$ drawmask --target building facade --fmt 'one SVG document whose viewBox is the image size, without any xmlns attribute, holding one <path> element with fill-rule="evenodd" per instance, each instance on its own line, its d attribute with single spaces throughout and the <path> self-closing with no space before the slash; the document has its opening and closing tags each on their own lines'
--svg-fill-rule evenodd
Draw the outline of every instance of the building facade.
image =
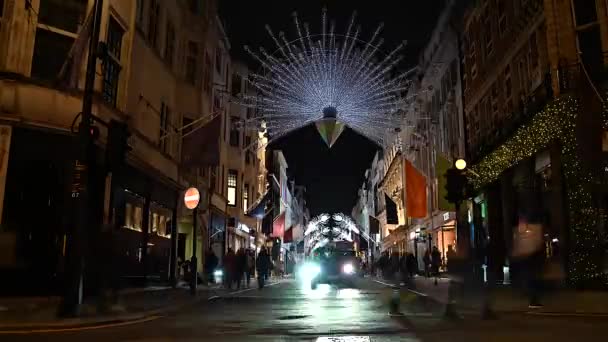
<svg viewBox="0 0 608 342">
<path fill-rule="evenodd" d="M 596 220 L 605 209 L 605 189 L 606 175 L 603 167 L 602 137 L 606 129 L 605 112 L 603 108 L 605 51 L 607 46 L 606 3 L 602 1 L 548 1 L 482 1 L 469 7 L 464 18 L 462 53 L 464 57 L 463 80 L 468 158 L 473 165 L 469 177 L 474 189 L 465 214 L 470 226 L 470 255 L 477 255 L 476 264 L 488 264 L 489 274 L 500 280 L 506 278 L 505 269 L 516 277 L 523 271 L 518 262 L 529 257 L 542 255 L 547 270 L 552 270 L 554 279 L 579 286 L 605 286 L 606 226 L 605 219 Z"/>
</svg>

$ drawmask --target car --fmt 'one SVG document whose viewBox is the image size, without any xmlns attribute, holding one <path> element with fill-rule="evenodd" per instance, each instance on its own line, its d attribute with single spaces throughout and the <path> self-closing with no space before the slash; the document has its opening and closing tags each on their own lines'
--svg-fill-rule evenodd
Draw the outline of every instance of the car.
<svg viewBox="0 0 608 342">
<path fill-rule="evenodd" d="M 310 285 L 312 289 L 316 289 L 319 284 L 340 284 L 350 286 L 354 286 L 356 280 L 361 274 L 359 261 L 354 250 L 326 250 L 319 253 L 314 262 L 308 268 L 308 272 L 310 276 Z"/>
</svg>

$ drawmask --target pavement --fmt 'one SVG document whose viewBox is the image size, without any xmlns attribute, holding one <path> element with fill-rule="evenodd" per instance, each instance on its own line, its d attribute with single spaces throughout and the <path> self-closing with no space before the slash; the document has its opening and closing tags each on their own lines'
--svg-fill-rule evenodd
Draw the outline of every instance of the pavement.
<svg viewBox="0 0 608 342">
<path fill-rule="evenodd" d="M 94 298 L 87 301 L 80 307 L 80 316 L 76 318 L 59 318 L 57 314 L 60 301 L 60 297 L 10 297 L 0 298 L 0 333 L 9 331 L 58 330 L 138 321 L 187 306 L 202 300 L 209 300 L 228 291 L 217 285 L 208 286 L 199 284 L 196 298 L 191 295 L 187 284 L 181 284 L 176 288 L 160 286 L 126 289 L 120 292 L 118 302 L 105 312 L 98 312 L 96 303 Z"/>
<path fill-rule="evenodd" d="M 494 312 L 515 313 L 523 313 L 534 315 L 581 316 L 608 316 L 608 291 L 579 291 L 562 289 L 558 290 L 548 290 L 543 292 L 540 299 L 542 307 L 533 309 L 528 308 L 529 300 L 527 294 L 523 291 L 510 286 L 497 285 L 490 291 L 490 306 Z M 428 278 L 421 276 L 416 276 L 408 291 L 421 296 L 427 296 L 440 303 L 445 304 L 451 301 L 459 311 L 480 311 L 484 304 L 483 292 L 474 287 L 465 287 L 456 282 L 451 283 L 448 277 L 437 278 L 436 284 L 434 278 Z M 454 286 L 451 299 L 448 295 L 450 286 Z"/>
<path fill-rule="evenodd" d="M 370 278 L 361 278 L 351 287 L 320 285 L 314 290 L 301 282 L 291 279 L 283 279 L 262 289 L 252 288 L 222 293 L 170 312 L 162 313 L 137 321 L 50 331 L 24 331 L 1 334 L 2 341 L 125 341 L 132 342 L 213 340 L 218 341 L 447 341 L 536 341 L 544 339 L 555 341 L 569 341 L 573 338 L 586 341 L 604 341 L 608 322 L 605 318 L 534 316 L 513 312 L 501 314 L 498 320 L 482 320 L 477 313 L 465 313 L 457 320 L 446 319 L 443 314 L 444 305 L 440 302 L 404 289 L 399 289 Z M 394 298 L 402 298 L 399 307 L 400 315 L 389 315 L 389 302 Z"/>
</svg>

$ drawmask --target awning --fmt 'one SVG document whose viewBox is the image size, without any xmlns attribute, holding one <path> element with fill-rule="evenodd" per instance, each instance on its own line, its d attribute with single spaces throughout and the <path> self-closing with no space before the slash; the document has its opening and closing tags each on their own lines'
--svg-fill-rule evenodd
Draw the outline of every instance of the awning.
<svg viewBox="0 0 608 342">
<path fill-rule="evenodd" d="M 293 226 L 289 228 L 285 231 L 283 238 L 283 242 L 285 243 L 289 243 L 293 242 L 293 230 L 294 232 Z"/>
<path fill-rule="evenodd" d="M 397 209 L 397 204 L 393 201 L 391 197 L 385 194 L 386 212 L 387 224 L 399 224 Z"/>
<path fill-rule="evenodd" d="M 246 215 L 250 217 L 255 217 L 253 218 L 261 219 L 265 216 L 266 212 L 265 210 L 267 202 L 270 200 L 272 193 L 268 191 L 262 196 L 247 210 Z"/>
</svg>

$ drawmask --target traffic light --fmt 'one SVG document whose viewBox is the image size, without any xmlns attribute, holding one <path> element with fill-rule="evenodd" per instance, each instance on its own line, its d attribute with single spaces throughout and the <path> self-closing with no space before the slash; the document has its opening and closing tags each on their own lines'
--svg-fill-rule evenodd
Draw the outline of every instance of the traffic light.
<svg viewBox="0 0 608 342">
<path fill-rule="evenodd" d="M 108 130 L 108 136 L 106 150 L 106 161 L 109 171 L 115 171 L 122 167 L 124 164 L 126 154 L 131 150 L 130 146 L 128 144 L 128 140 L 131 135 L 126 124 L 120 121 L 112 120 L 109 125 Z"/>
<path fill-rule="evenodd" d="M 448 169 L 445 175 L 446 179 L 446 183 L 445 188 L 447 193 L 445 197 L 447 201 L 451 203 L 455 203 L 459 202 L 463 200 L 465 195 L 464 191 L 467 184 L 467 180 L 465 175 L 463 171 L 455 168 L 450 168 L 452 169 Z"/>
</svg>

